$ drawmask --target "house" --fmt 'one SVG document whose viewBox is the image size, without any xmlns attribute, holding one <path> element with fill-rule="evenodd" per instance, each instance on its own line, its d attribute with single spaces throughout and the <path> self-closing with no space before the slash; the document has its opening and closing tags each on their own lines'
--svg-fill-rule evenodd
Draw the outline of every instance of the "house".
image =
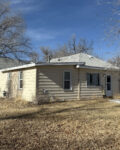
<svg viewBox="0 0 120 150">
<path fill-rule="evenodd" d="M 22 65 L 26 64 L 28 62 L 24 62 L 13 59 L 6 57 L 0 57 L 0 71 L 2 69 L 9 68 Z M 5 74 L 4 75 L 0 72 L 1 77 L 0 84 L 1 84 L 0 87 L 0 94 L 1 98 L 3 95 L 3 91 L 8 88 L 6 86 L 7 78 Z"/>
<path fill-rule="evenodd" d="M 0 73 L 1 81 L 0 87 L 1 91 L 1 97 L 2 95 L 2 91 L 7 91 L 9 97 L 14 97 L 14 98 L 18 97 L 25 100 L 30 101 L 44 102 L 52 100 L 76 100 L 96 98 L 101 98 L 105 96 L 107 97 L 111 97 L 115 96 L 116 97 L 120 96 L 120 75 L 119 68 L 111 64 L 93 56 L 83 53 L 76 54 L 64 57 L 52 59 L 49 63 L 29 64 L 25 65 L 4 69 L 2 69 Z"/>
</svg>

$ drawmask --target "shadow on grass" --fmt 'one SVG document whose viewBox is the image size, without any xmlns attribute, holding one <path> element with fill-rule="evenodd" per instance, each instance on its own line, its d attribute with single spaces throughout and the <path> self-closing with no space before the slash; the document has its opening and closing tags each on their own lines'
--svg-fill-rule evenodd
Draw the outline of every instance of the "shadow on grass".
<svg viewBox="0 0 120 150">
<path fill-rule="evenodd" d="M 113 107 L 120 108 L 120 104 L 116 105 Z"/>
<path fill-rule="evenodd" d="M 79 112 L 84 111 L 88 112 L 97 111 L 104 111 L 109 109 L 113 109 L 111 108 L 106 108 L 96 107 L 95 105 L 99 104 L 100 103 L 104 103 L 104 101 L 101 101 L 97 102 L 96 100 L 96 102 L 83 105 L 84 106 L 75 107 L 71 107 L 57 110 L 53 111 L 49 110 L 51 109 L 48 110 L 48 108 L 44 108 L 38 109 L 38 110 L 34 112 L 22 113 L 21 114 L 19 113 L 15 115 L 15 114 L 3 117 L 0 117 L 1 122 L 2 120 L 17 119 L 33 119 L 38 118 L 36 119 L 44 118 L 48 118 L 48 119 L 52 117 L 56 117 L 56 114 L 58 118 L 58 114 L 64 113 L 68 113 L 68 115 L 67 114 L 63 114 L 66 115 L 63 117 L 71 115 L 70 114 L 69 112 L 75 112 L 75 114 L 77 110 Z M 119 106 L 120 108 L 120 105 Z"/>
<path fill-rule="evenodd" d="M 0 120 L 4 120 L 15 119 L 27 119 L 32 118 L 30 119 L 36 118 L 34 117 L 38 114 L 43 114 L 41 113 L 47 110 L 45 109 L 40 109 L 42 110 L 38 110 L 34 112 L 23 113 L 19 114 L 19 113 L 15 115 L 14 114 L 12 115 L 7 116 L 3 117 L 0 117 Z"/>
</svg>

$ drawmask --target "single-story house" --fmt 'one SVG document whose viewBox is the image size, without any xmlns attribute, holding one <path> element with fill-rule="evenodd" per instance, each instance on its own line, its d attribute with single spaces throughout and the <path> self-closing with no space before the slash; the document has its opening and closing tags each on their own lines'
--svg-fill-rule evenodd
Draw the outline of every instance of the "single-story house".
<svg viewBox="0 0 120 150">
<path fill-rule="evenodd" d="M 3 91 L 6 91 L 10 97 L 17 98 L 17 97 L 28 101 L 35 101 L 40 102 L 52 100 L 77 100 L 94 98 L 111 97 L 116 96 L 114 97 L 120 96 L 120 73 L 119 68 L 107 62 L 93 56 L 84 53 L 76 54 L 64 57 L 56 58 L 50 60 L 50 62 L 44 63 L 39 63 L 35 64 L 33 63 L 15 67 L 0 70 L 0 96 L 3 97 Z"/>
<path fill-rule="evenodd" d="M 2 70 L 3 69 L 8 68 L 15 67 L 26 64 L 27 63 L 29 62 L 27 62 L 19 61 L 11 58 L 5 57 L 0 57 L 0 70 Z M 1 73 L 1 71 L 0 72 L 1 77 L 0 80 L 0 97 L 4 96 L 3 95 L 3 91 L 6 90 L 7 90 L 6 83 L 8 78 L 7 77 L 5 73 L 4 75 L 2 74 Z"/>
</svg>

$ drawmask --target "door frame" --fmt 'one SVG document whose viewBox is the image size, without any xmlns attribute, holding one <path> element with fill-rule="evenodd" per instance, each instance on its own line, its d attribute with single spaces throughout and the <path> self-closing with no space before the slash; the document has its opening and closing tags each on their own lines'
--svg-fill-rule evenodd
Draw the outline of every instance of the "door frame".
<svg viewBox="0 0 120 150">
<path fill-rule="evenodd" d="M 108 97 L 112 97 L 113 93 L 112 92 L 112 77 L 109 73 L 108 75 L 107 73 L 105 83 L 106 87 L 105 85 L 106 96 Z M 107 77 L 110 77 L 110 82 L 107 81 Z M 109 86 L 110 84 L 110 90 L 108 90 Z"/>
</svg>

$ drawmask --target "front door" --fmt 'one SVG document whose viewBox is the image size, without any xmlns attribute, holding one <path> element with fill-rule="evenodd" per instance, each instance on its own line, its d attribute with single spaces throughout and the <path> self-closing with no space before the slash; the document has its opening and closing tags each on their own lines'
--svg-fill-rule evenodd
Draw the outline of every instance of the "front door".
<svg viewBox="0 0 120 150">
<path fill-rule="evenodd" d="M 110 97 L 111 95 L 112 97 L 112 88 L 111 81 L 111 77 L 112 76 L 108 75 L 106 77 L 106 96 Z"/>
</svg>

